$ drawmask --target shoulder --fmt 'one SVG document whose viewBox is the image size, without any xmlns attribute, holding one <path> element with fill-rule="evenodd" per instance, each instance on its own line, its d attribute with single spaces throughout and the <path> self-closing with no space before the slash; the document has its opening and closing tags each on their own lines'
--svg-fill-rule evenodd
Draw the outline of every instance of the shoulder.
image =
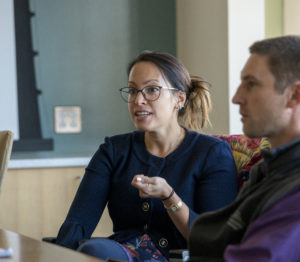
<svg viewBox="0 0 300 262">
<path fill-rule="evenodd" d="M 300 197 L 300 187 L 286 196 L 270 209 L 259 217 L 253 222 L 251 223 L 246 232 L 241 243 L 237 245 L 230 245 L 226 248 L 224 258 L 229 261 L 279 261 L 297 261 L 300 255 L 300 251 L 298 247 L 298 244 L 300 240 L 300 225 L 299 221 L 300 213 L 299 205 Z M 247 252 L 247 259 L 245 259 L 245 252 Z"/>
<path fill-rule="evenodd" d="M 104 143 L 99 146 L 111 146 L 116 147 L 120 149 L 135 141 L 135 142 L 142 141 L 143 133 L 138 131 L 134 131 L 134 132 L 127 133 L 115 135 L 113 136 L 105 137 L 104 142 Z"/>
<path fill-rule="evenodd" d="M 203 134 L 198 133 L 193 131 L 187 131 L 187 138 L 185 144 L 185 153 L 189 155 L 191 159 L 195 159 L 202 162 L 205 167 L 209 168 L 219 166 L 229 166 L 235 169 L 235 166 L 233 157 L 232 152 L 229 145 L 225 142 L 218 138 L 209 135 Z"/>
<path fill-rule="evenodd" d="M 134 131 L 134 132 L 116 135 L 104 138 L 104 142 L 100 144 L 100 145 L 93 158 L 98 158 L 103 156 L 103 155 L 110 158 L 114 158 L 118 156 L 123 156 L 129 153 L 134 145 L 133 144 L 139 145 L 139 141 L 142 141 L 143 132 Z"/>
<path fill-rule="evenodd" d="M 232 158 L 232 152 L 230 147 L 229 144 L 218 138 L 210 135 L 202 134 L 192 131 L 187 131 L 187 143 L 190 150 L 191 148 L 194 153 L 204 154 L 208 156 L 206 157 L 211 157 L 211 156 L 215 157 L 219 156 L 226 157 L 226 156 Z"/>
<path fill-rule="evenodd" d="M 122 144 L 127 142 L 131 140 L 131 138 L 135 136 L 137 132 L 135 130 L 135 132 L 120 134 L 112 136 L 109 136 L 105 137 L 104 142 L 107 143 L 118 144 Z"/>
<path fill-rule="evenodd" d="M 219 138 L 215 136 L 204 134 L 203 134 L 193 131 L 186 130 L 188 138 L 198 144 L 209 146 L 223 146 L 227 147 L 229 146 L 228 143 L 225 142 Z"/>
<path fill-rule="evenodd" d="M 299 204 L 300 200 L 300 187 L 298 186 L 280 200 L 271 208 L 261 215 L 254 221 L 250 225 L 245 235 L 245 239 L 250 238 L 253 236 L 262 236 L 268 232 L 272 232 L 275 234 L 280 231 L 285 232 L 298 228 L 300 234 L 300 226 L 299 220 L 300 214 Z M 289 237 L 285 234 L 284 232 L 285 237 Z M 299 236 L 300 241 L 300 235 Z"/>
<path fill-rule="evenodd" d="M 282 198 L 271 208 L 261 215 L 260 219 L 261 221 L 265 221 L 268 223 L 272 221 L 272 220 L 281 219 L 290 219 L 292 214 L 296 215 L 295 218 L 297 218 L 298 223 L 300 228 L 299 218 L 300 216 L 299 201 L 300 203 L 300 186 L 295 187 L 292 191 Z"/>
</svg>

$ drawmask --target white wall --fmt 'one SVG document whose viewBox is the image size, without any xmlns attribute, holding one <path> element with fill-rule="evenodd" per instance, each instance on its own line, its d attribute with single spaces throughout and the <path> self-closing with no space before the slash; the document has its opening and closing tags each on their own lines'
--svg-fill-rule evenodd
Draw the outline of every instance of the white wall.
<svg viewBox="0 0 300 262">
<path fill-rule="evenodd" d="M 18 139 L 19 135 L 18 124 L 18 115 L 17 94 L 16 71 L 15 45 L 14 24 L 13 0 L 1 0 L 0 3 L 0 130 L 12 130 L 15 134 L 14 138 Z"/>
<path fill-rule="evenodd" d="M 229 120 L 230 122 L 229 133 L 234 134 L 239 134 L 243 133 L 242 128 L 242 124 L 240 120 L 239 106 L 233 104 L 231 100 L 240 82 L 240 72 L 249 56 L 248 48 L 252 43 L 265 37 L 265 2 L 261 0 L 228 0 L 228 62 L 229 84 Z"/>
</svg>

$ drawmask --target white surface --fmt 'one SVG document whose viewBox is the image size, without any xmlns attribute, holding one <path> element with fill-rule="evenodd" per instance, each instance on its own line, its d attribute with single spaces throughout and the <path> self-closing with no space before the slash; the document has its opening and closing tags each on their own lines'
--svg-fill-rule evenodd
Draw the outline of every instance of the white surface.
<svg viewBox="0 0 300 262">
<path fill-rule="evenodd" d="M 259 0 L 228 0 L 228 55 L 229 89 L 229 116 L 230 126 L 229 134 L 242 134 L 242 124 L 240 120 L 239 107 L 231 102 L 231 100 L 236 90 L 240 83 L 240 73 L 249 56 L 249 46 L 256 41 L 261 40 L 265 38 L 265 1 Z"/>
<path fill-rule="evenodd" d="M 13 0 L 0 0 L 0 120 L 0 130 L 10 130 L 14 132 L 14 139 L 18 139 L 19 137 L 18 111 L 17 98 L 16 65 L 15 43 L 14 26 L 14 19 Z"/>
<path fill-rule="evenodd" d="M 0 248 L 0 258 L 3 258 L 12 256 L 13 252 L 12 248 L 4 249 Z"/>
<path fill-rule="evenodd" d="M 87 166 L 91 158 L 89 157 L 75 157 L 71 158 L 58 158 L 38 159 L 11 159 L 8 164 L 8 169 L 12 169 L 31 168 L 42 168 L 63 167 L 68 167 Z"/>
</svg>

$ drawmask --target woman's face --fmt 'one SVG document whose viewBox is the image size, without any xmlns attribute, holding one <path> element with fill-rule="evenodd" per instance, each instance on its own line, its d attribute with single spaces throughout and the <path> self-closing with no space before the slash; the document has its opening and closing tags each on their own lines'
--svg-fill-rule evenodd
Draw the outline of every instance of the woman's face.
<svg viewBox="0 0 300 262">
<path fill-rule="evenodd" d="M 143 88 L 151 86 L 156 87 L 163 87 L 156 89 L 157 88 L 149 89 L 155 92 L 160 92 L 159 98 L 154 101 L 149 101 L 143 96 L 142 92 L 138 92 L 135 101 L 128 104 L 131 117 L 134 124 L 138 130 L 142 131 L 155 132 L 166 131 L 173 127 L 174 124 L 177 125 L 177 117 L 176 106 L 178 103 L 177 92 L 171 92 L 172 87 L 168 81 L 163 76 L 155 64 L 148 62 L 139 62 L 133 66 L 130 72 L 128 82 L 128 86 L 136 89 L 137 90 L 142 90 Z"/>
</svg>

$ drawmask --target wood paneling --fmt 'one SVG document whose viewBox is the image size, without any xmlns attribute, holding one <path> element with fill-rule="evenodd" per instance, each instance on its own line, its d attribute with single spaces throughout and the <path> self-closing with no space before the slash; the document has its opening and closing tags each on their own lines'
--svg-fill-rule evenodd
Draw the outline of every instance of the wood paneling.
<svg viewBox="0 0 300 262">
<path fill-rule="evenodd" d="M 84 167 L 69 167 L 67 168 L 12 169 L 9 169 L 2 185 L 2 191 L 0 195 L 0 227 L 37 239 L 48 236 L 56 236 L 60 226 L 64 220 L 76 192 L 84 171 Z M 107 236 L 111 234 L 112 230 L 112 225 L 106 209 L 94 233 L 94 236 Z"/>
</svg>

